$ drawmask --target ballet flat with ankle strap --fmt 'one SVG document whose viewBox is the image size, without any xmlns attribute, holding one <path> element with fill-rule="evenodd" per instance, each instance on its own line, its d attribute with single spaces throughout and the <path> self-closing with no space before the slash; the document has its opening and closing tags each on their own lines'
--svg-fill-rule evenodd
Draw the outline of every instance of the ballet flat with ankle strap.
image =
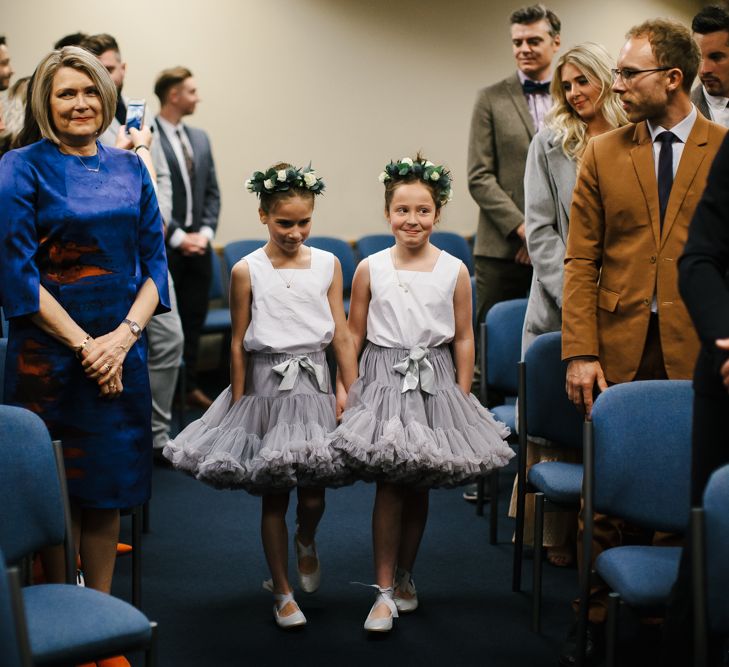
<svg viewBox="0 0 729 667">
<path fill-rule="evenodd" d="M 394 618 L 398 617 L 398 611 L 393 598 L 393 587 L 383 588 L 376 585 L 371 586 L 378 590 L 378 594 L 372 607 L 364 624 L 364 629 L 370 632 L 388 632 L 392 630 Z M 390 616 L 375 618 L 372 617 L 373 611 L 381 604 L 385 604 L 391 612 Z"/>
<path fill-rule="evenodd" d="M 399 612 L 406 613 L 415 611 L 418 607 L 418 601 L 417 592 L 410 572 L 398 567 L 396 571 L 394 586 L 393 600 Z M 409 597 L 403 597 L 397 594 L 398 592 L 403 593 L 407 593 Z"/>
<path fill-rule="evenodd" d="M 294 544 L 297 560 L 297 570 L 300 587 L 303 592 L 308 593 L 313 593 L 317 591 L 320 585 L 321 577 L 321 571 L 315 542 L 308 546 L 301 544 L 298 539 L 298 533 L 294 533 Z M 317 563 L 316 569 L 313 573 L 307 574 L 302 572 L 299 567 L 299 562 L 306 557 L 312 557 L 316 559 Z"/>
<path fill-rule="evenodd" d="M 273 593 L 274 603 L 273 610 L 274 618 L 278 626 L 283 629 L 289 629 L 299 627 L 306 625 L 307 620 L 294 598 L 293 592 L 284 594 L 274 592 L 273 587 L 273 581 L 271 579 L 263 581 L 263 588 Z M 290 601 L 298 608 L 294 613 L 284 616 L 279 613 Z"/>
</svg>

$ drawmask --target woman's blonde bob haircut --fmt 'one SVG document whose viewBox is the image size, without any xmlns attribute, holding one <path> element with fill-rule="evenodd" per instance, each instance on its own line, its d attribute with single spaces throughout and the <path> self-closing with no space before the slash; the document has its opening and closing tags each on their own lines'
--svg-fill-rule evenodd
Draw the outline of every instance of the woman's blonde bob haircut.
<svg viewBox="0 0 729 667">
<path fill-rule="evenodd" d="M 98 136 L 108 128 L 114 118 L 117 101 L 117 93 L 116 88 L 106 69 L 94 55 L 84 49 L 78 47 L 68 46 L 50 53 L 41 61 L 36 70 L 31 101 L 32 112 L 42 135 L 57 145 L 61 143 L 53 123 L 50 108 L 53 80 L 58 70 L 63 67 L 68 67 L 82 72 L 88 76 L 99 91 L 102 114 L 102 123 L 98 131 Z"/>
<path fill-rule="evenodd" d="M 596 43 L 586 42 L 572 48 L 563 54 L 558 61 L 551 83 L 551 94 L 555 102 L 545 120 L 545 125 L 553 131 L 561 142 L 564 153 L 572 159 L 579 162 L 587 145 L 587 126 L 574 109 L 568 104 L 562 82 L 562 70 L 565 64 L 570 64 L 577 68 L 587 78 L 588 82 L 600 90 L 596 106 L 611 127 L 616 128 L 627 124 L 628 120 L 620 103 L 618 95 L 611 90 L 613 79 L 611 69 L 614 65 L 614 61 L 604 47 Z"/>
</svg>

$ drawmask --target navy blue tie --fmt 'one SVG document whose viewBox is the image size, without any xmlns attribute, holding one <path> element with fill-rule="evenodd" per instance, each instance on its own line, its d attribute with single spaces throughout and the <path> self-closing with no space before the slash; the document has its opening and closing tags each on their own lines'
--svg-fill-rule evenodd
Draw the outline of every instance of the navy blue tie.
<svg viewBox="0 0 729 667">
<path fill-rule="evenodd" d="M 655 141 L 661 142 L 661 146 L 659 155 L 657 176 L 660 214 L 660 224 L 662 228 L 669 199 L 673 183 L 673 152 L 672 145 L 675 141 L 679 141 L 678 137 L 670 131 L 664 131 L 656 136 Z"/>
<path fill-rule="evenodd" d="M 550 89 L 551 82 L 535 82 L 531 80 L 527 79 L 522 83 L 523 92 L 526 94 L 548 94 Z"/>
</svg>

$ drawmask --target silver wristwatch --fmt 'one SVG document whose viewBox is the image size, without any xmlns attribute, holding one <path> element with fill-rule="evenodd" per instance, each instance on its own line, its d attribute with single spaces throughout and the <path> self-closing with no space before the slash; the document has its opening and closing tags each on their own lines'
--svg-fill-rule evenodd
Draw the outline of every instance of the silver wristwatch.
<svg viewBox="0 0 729 667">
<path fill-rule="evenodd" d="M 136 338 L 140 337 L 142 333 L 142 329 L 139 324 L 133 321 L 125 318 L 122 322 L 128 325 L 131 331 Z"/>
</svg>

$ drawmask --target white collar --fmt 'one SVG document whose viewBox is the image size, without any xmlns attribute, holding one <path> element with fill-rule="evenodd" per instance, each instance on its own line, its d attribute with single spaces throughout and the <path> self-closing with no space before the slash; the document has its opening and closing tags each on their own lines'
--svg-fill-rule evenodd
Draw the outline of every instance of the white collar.
<svg viewBox="0 0 729 667">
<path fill-rule="evenodd" d="M 711 95 L 706 91 L 705 87 L 702 86 L 703 93 L 708 105 L 715 110 L 719 111 L 727 109 L 729 102 L 729 98 L 721 96 L 715 96 Z"/>
<path fill-rule="evenodd" d="M 690 113 L 678 123 L 669 130 L 683 143 L 686 143 L 697 117 L 697 108 L 692 104 Z M 647 125 L 653 142 L 655 142 L 656 136 L 667 129 L 659 125 L 653 126 L 651 122 L 647 120 Z"/>
<path fill-rule="evenodd" d="M 161 126 L 166 132 L 168 134 L 175 134 L 178 130 L 182 132 L 184 128 L 182 121 L 175 125 L 170 122 L 161 116 L 158 116 L 157 118 Z"/>
</svg>

